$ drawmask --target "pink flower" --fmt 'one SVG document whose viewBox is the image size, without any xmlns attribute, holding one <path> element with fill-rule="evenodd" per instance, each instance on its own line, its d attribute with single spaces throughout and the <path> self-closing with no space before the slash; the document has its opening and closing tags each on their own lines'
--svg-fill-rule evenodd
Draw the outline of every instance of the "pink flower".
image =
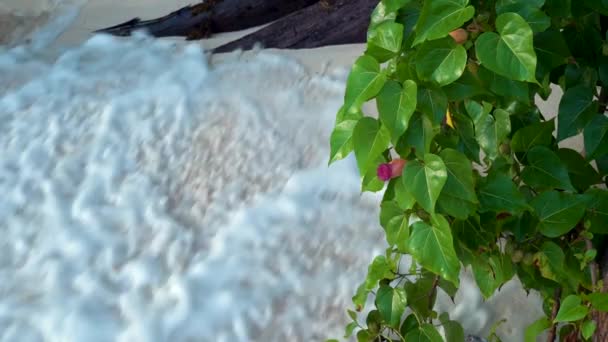
<svg viewBox="0 0 608 342">
<path fill-rule="evenodd" d="M 406 160 L 400 159 L 395 159 L 388 163 L 380 164 L 377 169 L 377 174 L 379 179 L 386 181 L 401 176 L 402 171 L 406 163 Z"/>
</svg>

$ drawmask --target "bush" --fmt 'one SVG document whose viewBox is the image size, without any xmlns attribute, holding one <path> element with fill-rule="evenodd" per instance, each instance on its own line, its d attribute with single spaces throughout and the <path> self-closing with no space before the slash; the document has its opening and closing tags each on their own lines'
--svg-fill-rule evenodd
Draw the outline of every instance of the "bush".
<svg viewBox="0 0 608 342">
<path fill-rule="evenodd" d="M 537 335 L 547 330 L 551 341 L 558 332 L 562 339 L 608 341 L 608 267 L 606 247 L 608 236 L 608 194 L 605 187 L 608 170 L 608 117 L 604 114 L 608 97 L 608 44 L 606 38 L 607 0 L 463 0 L 382 0 L 371 15 L 366 52 L 356 60 L 348 77 L 343 106 L 338 113 L 331 139 L 330 163 L 354 153 L 362 179 L 362 191 L 385 191 L 381 205 L 380 221 L 390 247 L 370 264 L 367 276 L 352 299 L 356 310 L 348 312 L 353 321 L 346 327 L 346 338 L 355 333 L 358 341 L 442 341 L 436 326 L 443 325 L 448 341 L 463 341 L 463 328 L 447 314 L 432 311 L 438 287 L 453 297 L 458 288 L 460 267 L 469 266 L 485 299 L 517 274 L 527 290 L 534 289 L 543 296 L 546 316 L 527 327 L 526 340 L 535 341 Z M 535 103 L 536 96 L 547 100 L 554 83 L 563 90 L 556 119 L 545 120 Z M 560 147 L 558 143 L 582 132 L 584 151 Z M 379 118 L 364 115 L 362 104 L 375 99 Z M 366 317 L 361 317 L 369 294 L 374 294 L 374 306 Z M 407 254 L 414 260 L 408 271 L 399 268 L 401 257 Z"/>
</svg>

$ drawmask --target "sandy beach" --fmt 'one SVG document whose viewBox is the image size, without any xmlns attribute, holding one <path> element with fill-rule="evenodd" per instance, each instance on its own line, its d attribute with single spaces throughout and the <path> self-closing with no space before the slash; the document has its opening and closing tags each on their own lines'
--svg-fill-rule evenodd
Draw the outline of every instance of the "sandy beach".
<svg viewBox="0 0 608 342">
<path fill-rule="evenodd" d="M 359 197 L 357 176 L 340 178 L 340 172 L 329 174 L 328 190 L 336 201 L 299 211 L 303 195 L 315 190 L 312 202 L 326 198 L 320 185 L 306 189 L 306 182 L 324 177 L 327 130 L 331 129 L 332 115 L 340 104 L 345 78 L 352 62 L 365 50 L 361 44 L 292 51 L 267 50 L 229 53 L 210 56 L 187 48 L 193 46 L 211 49 L 254 30 L 219 35 L 204 41 L 187 43 L 177 38 L 166 38 L 156 45 L 150 40 L 125 45 L 100 39 L 91 41 L 92 31 L 138 17 L 148 19 L 161 16 L 193 2 L 189 0 L 94 0 L 57 3 L 50 0 L 3 0 L 0 6 L 0 44 L 26 44 L 49 24 L 56 32 L 56 38 L 39 39 L 41 46 L 60 53 L 86 45 L 83 53 L 69 53 L 60 60 L 70 73 L 87 68 L 83 60 L 112 56 L 100 50 L 105 43 L 128 56 L 129 48 L 145 50 L 149 43 L 148 55 L 157 53 L 178 64 L 182 57 L 200 76 L 216 83 L 215 90 L 179 75 L 188 72 L 188 66 L 177 68 L 168 76 L 150 77 L 156 87 L 167 78 L 169 85 L 182 88 L 157 88 L 157 95 L 172 94 L 182 102 L 160 104 L 131 88 L 148 84 L 128 78 L 121 90 L 143 98 L 137 106 L 179 108 L 195 117 L 204 116 L 195 133 L 173 125 L 175 132 L 194 135 L 195 147 L 182 150 L 189 157 L 174 157 L 188 167 L 177 171 L 181 178 L 175 184 L 168 180 L 169 197 L 177 191 L 200 207 L 217 202 L 202 218 L 185 211 L 173 213 L 182 226 L 176 232 L 188 231 L 187 226 L 199 218 L 207 224 L 229 221 L 225 216 L 237 217 L 218 235 L 226 240 L 208 242 L 210 232 L 193 237 L 193 245 L 209 247 L 214 255 L 182 278 L 167 270 L 172 283 L 158 286 L 149 268 L 143 266 L 138 281 L 152 289 L 125 294 L 102 315 L 127 315 L 106 327 L 123 333 L 122 340 L 135 337 L 143 341 L 166 341 L 172 336 L 187 337 L 197 336 L 194 324 L 186 318 L 175 324 L 161 313 L 174 301 L 183 306 L 169 311 L 176 315 L 218 318 L 204 327 L 221 329 L 223 334 L 206 336 L 226 341 L 275 340 L 282 338 L 304 341 L 301 334 L 311 325 L 309 340 L 340 337 L 336 335 L 322 336 L 322 331 L 340 335 L 346 318 L 344 311 L 358 283 L 352 279 L 362 279 L 372 254 L 381 251 L 383 245 L 379 238 L 380 227 L 364 227 L 376 224 L 377 196 Z M 484 302 L 469 272 L 463 271 L 461 289 L 454 304 L 445 294 L 440 295 L 436 308 L 447 311 L 462 323 L 468 333 L 485 337 L 496 320 L 507 319 L 496 331 L 504 341 L 522 341 L 524 327 L 542 315 L 538 294 L 526 295 L 517 279 L 510 281 L 491 299 Z M 255 133 L 259 118 L 288 128 L 282 136 L 280 127 L 264 136 L 265 142 L 257 146 L 253 137 L 245 143 L 230 144 L 231 139 L 247 133 L 246 124 L 234 133 L 222 125 L 240 119 L 240 115 L 250 118 Z M 259 163 L 276 166 L 277 176 L 271 176 L 262 168 L 247 181 L 260 185 L 250 188 L 233 180 L 248 172 L 263 148 L 275 152 L 279 157 Z M 270 299 L 252 299 L 244 309 L 210 310 L 188 306 L 189 299 L 202 307 L 212 304 L 222 308 L 231 306 L 230 291 L 245 296 L 255 293 L 255 285 Z M 206 285 L 199 275 L 212 276 L 209 272 L 233 267 L 247 267 L 264 279 L 212 274 L 222 280 Z M 207 189 L 214 186 L 239 188 L 236 202 L 247 198 L 242 206 L 224 202 Z M 113 83 L 91 71 L 89 76 L 101 85 L 88 88 L 73 80 L 71 92 L 88 96 L 83 87 L 92 93 Z M 557 88 L 548 101 L 541 104 L 541 112 L 548 118 L 556 116 L 560 94 Z M 332 227 L 342 227 L 348 244 L 366 251 L 361 253 L 342 247 L 333 252 L 331 243 L 341 242 Z M 145 306 L 146 291 L 157 289 L 167 296 L 161 306 Z M 198 86 L 209 92 L 193 105 L 172 90 L 181 89 L 196 95 Z M 310 288 L 344 270 L 351 271 L 349 276 L 337 276 L 336 288 L 324 283 L 317 293 Z M 245 227 L 260 234 L 277 233 L 268 241 L 239 239 L 249 235 Z M 213 173 L 215 185 L 207 171 L 242 163 L 233 174 Z M 331 210 L 358 210 L 353 218 L 334 218 Z M 581 136 L 566 140 L 564 146 L 582 150 Z M 90 106 L 99 106 L 116 94 L 102 90 L 99 100 Z M 49 73 L 56 72 L 59 79 L 64 76 L 51 61 L 45 67 Z M 171 241 L 163 245 L 178 255 L 162 257 L 179 258 L 178 247 Z M 35 323 L 26 320 L 12 326 L 18 337 L 19 329 Z M 70 316 L 72 327 L 93 323 Z M 307 150 L 305 135 L 315 133 L 312 149 Z M 112 66 L 95 61 L 102 72 L 111 73 Z M 313 239 L 304 227 L 318 225 L 312 232 L 324 238 Z M 184 335 L 160 335 L 177 328 L 185 330 Z M 52 323 L 58 314 L 51 312 L 40 317 Z M 259 255 L 239 254 L 263 248 L 269 251 Z M 213 295 L 212 299 L 197 295 L 194 290 L 207 291 Z M 138 65 L 117 63 L 131 77 L 127 70 Z M 180 54 L 174 57 L 168 44 L 175 44 Z M 209 58 L 209 66 L 202 59 L 199 66 L 191 57 Z M 127 301 L 138 308 L 130 311 L 121 306 Z M 147 310 L 152 313 L 139 323 L 138 316 Z M 141 71 L 150 72 L 153 68 L 142 62 Z M 62 14 L 65 19 L 58 24 L 51 21 Z M 47 341 L 59 341 L 65 335 L 57 335 Z M 19 84 L 19 75 L 11 74 L 16 79 L 9 85 Z M 293 234 L 282 226 L 298 228 Z M 110 38 L 117 41 L 129 41 L 133 38 Z M 320 119 L 311 123 L 311 115 L 319 115 Z M 76 103 L 86 107 L 91 99 Z M 218 138 L 216 145 L 205 134 Z M 132 108 L 121 102 L 116 108 Z M 49 328 L 37 327 L 41 335 Z M 144 58 L 134 53 L 130 59 Z M 207 151 L 212 144 L 217 153 Z M 150 65 L 163 65 L 151 59 Z M 156 337 L 145 328 L 161 334 Z M 81 282 L 94 280 L 82 276 Z M 24 274 L 24 280 L 36 279 Z M 284 330 L 293 323 L 293 331 Z M 256 74 L 257 67 L 266 75 Z M 373 113 L 373 103 L 366 107 Z M 293 142 L 293 148 L 282 147 Z M 232 158 L 216 156 L 232 154 Z M 298 266 L 301 273 L 291 271 Z M 238 247 L 230 247 L 233 240 Z"/>
</svg>

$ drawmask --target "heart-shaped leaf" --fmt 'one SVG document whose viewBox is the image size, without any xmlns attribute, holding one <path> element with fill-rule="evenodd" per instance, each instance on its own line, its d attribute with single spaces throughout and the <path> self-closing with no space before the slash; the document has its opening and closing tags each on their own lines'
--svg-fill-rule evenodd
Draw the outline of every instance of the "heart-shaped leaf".
<svg viewBox="0 0 608 342">
<path fill-rule="evenodd" d="M 431 87 L 419 87 L 417 94 L 417 107 L 419 111 L 427 115 L 433 122 L 434 126 L 439 126 L 445 117 L 448 106 L 448 100 L 441 88 Z"/>
<path fill-rule="evenodd" d="M 452 31 L 460 27 L 466 22 L 472 18 L 475 12 L 474 6 L 468 6 L 469 0 L 435 0 L 431 1 L 425 1 L 418 21 L 416 27 L 416 36 L 413 45 L 416 45 L 426 40 L 432 40 L 445 37 Z"/>
<path fill-rule="evenodd" d="M 368 32 L 367 39 L 367 49 L 366 53 L 374 57 L 380 62 L 384 62 L 397 55 L 400 51 L 402 43 L 404 29 L 403 25 L 389 20 L 387 20 L 376 25 Z"/>
<path fill-rule="evenodd" d="M 592 306 L 599 311 L 608 312 L 608 293 L 592 293 L 588 295 L 589 302 L 590 301 Z"/>
<path fill-rule="evenodd" d="M 353 146 L 357 163 L 361 176 L 364 176 L 371 169 L 377 166 L 374 162 L 386 149 L 390 142 L 390 134 L 387 128 L 380 124 L 379 120 L 369 117 L 364 117 L 356 124 L 353 130 Z"/>
<path fill-rule="evenodd" d="M 478 203 L 477 197 L 475 193 L 473 175 L 471 161 L 463 154 L 455 150 L 447 148 L 443 150 L 440 155 L 444 162 L 448 173 L 448 177 L 438 200 L 438 205 L 447 213 L 452 216 L 463 219 L 469 216 L 469 206 Z"/>
<path fill-rule="evenodd" d="M 382 88 L 386 80 L 386 74 L 380 71 L 380 65 L 377 60 L 370 56 L 365 55 L 360 57 L 355 61 L 347 80 L 344 103 L 344 107 L 347 112 L 359 111 L 362 104 L 377 95 Z"/>
<path fill-rule="evenodd" d="M 407 130 L 400 140 L 400 145 L 405 145 L 415 149 L 416 156 L 422 159 L 424 155 L 430 151 L 430 146 L 433 139 L 438 132 L 433 126 L 431 120 L 419 112 L 415 112 L 411 119 Z"/>
<path fill-rule="evenodd" d="M 341 159 L 345 158 L 353 149 L 352 137 L 354 128 L 358 122 L 355 120 L 345 120 L 335 126 L 330 138 L 330 157 L 329 164 Z"/>
<path fill-rule="evenodd" d="M 420 79 L 433 82 L 441 86 L 447 85 L 457 80 L 463 74 L 467 60 L 467 53 L 464 47 L 455 43 L 451 36 L 446 38 L 425 42 L 418 48 L 416 70 Z"/>
<path fill-rule="evenodd" d="M 561 303 L 560 308 L 555 318 L 554 322 L 570 322 L 577 321 L 583 318 L 587 315 L 588 311 L 587 307 L 581 304 L 582 301 L 580 297 L 576 295 L 568 295 Z"/>
<path fill-rule="evenodd" d="M 525 333 L 524 342 L 537 342 L 537 336 L 543 332 L 551 327 L 551 323 L 548 318 L 542 317 L 530 325 L 526 328 Z"/>
<path fill-rule="evenodd" d="M 512 214 L 517 214 L 529 208 L 524 198 L 511 178 L 504 174 L 499 173 L 494 175 L 490 176 L 481 183 L 478 190 L 478 195 L 481 207 L 479 211 L 483 212 L 487 211 L 504 212 L 508 212 Z"/>
<path fill-rule="evenodd" d="M 499 0 L 496 5 L 496 11 L 498 15 L 505 13 L 512 12 L 516 13 L 523 17 L 530 26 L 534 32 L 541 32 L 546 30 L 552 24 L 550 19 L 541 9 L 544 2 L 543 0 L 539 5 L 539 1 L 521 0 Z"/>
<path fill-rule="evenodd" d="M 443 339 L 437 330 L 432 324 L 424 323 L 419 328 L 412 330 L 404 337 L 405 341 L 426 342 L 430 342 L 443 341 Z"/>
<path fill-rule="evenodd" d="M 586 199 L 584 196 L 572 194 L 564 192 L 552 191 L 548 191 L 542 193 L 533 199 L 530 204 L 534 209 L 539 220 L 537 228 L 544 235 L 551 238 L 562 236 L 575 227 L 585 213 Z"/>
<path fill-rule="evenodd" d="M 597 234 L 608 234 L 608 225 L 605 223 L 608 222 L 608 193 L 604 190 L 592 188 L 585 193 L 588 197 L 587 206 L 587 211 L 586 220 L 589 220 L 590 224 L 590 232 Z"/>
<path fill-rule="evenodd" d="M 440 276 L 458 286 L 459 280 L 460 262 L 456 255 L 453 242 L 453 238 L 450 229 L 449 224 L 443 216 L 437 215 L 435 215 L 431 226 L 421 220 L 413 224 L 411 235 L 407 243 L 407 248 L 416 261 L 426 269 Z"/>
<path fill-rule="evenodd" d="M 568 170 L 557 155 L 550 149 L 544 146 L 537 145 L 528 151 L 527 158 L 529 165 L 525 167 L 521 174 L 522 178 L 526 184 L 536 189 L 545 189 L 556 188 L 573 191 L 575 190 L 570 181 Z"/>
<path fill-rule="evenodd" d="M 569 177 L 574 187 L 580 191 L 586 191 L 590 186 L 601 182 L 601 179 L 598 173 L 588 161 L 586 161 L 580 153 L 574 150 L 566 148 L 563 148 L 558 150 L 557 154 L 562 162 L 567 168 Z"/>
<path fill-rule="evenodd" d="M 407 302 L 405 290 L 402 288 L 393 288 L 389 286 L 381 286 L 378 290 L 376 296 L 376 306 L 382 317 L 391 327 L 398 329 L 401 321 L 401 318 L 405 310 Z"/>
<path fill-rule="evenodd" d="M 416 200 L 428 213 L 433 213 L 436 202 L 447 180 L 447 169 L 442 159 L 436 155 L 428 153 L 424 155 L 423 163 L 417 160 L 413 160 L 407 163 L 403 171 L 402 180 L 405 186 L 416 199 Z"/>
<path fill-rule="evenodd" d="M 476 138 L 479 145 L 486 154 L 486 155 L 490 160 L 494 160 L 498 156 L 500 144 L 504 141 L 510 132 L 511 128 L 511 122 L 509 117 L 509 113 L 501 109 L 496 109 L 493 115 L 489 114 L 485 114 L 479 119 L 479 123 L 475 126 L 476 132 Z"/>
<path fill-rule="evenodd" d="M 410 119 L 413 114 L 417 104 L 417 86 L 415 82 L 408 80 L 403 83 L 403 89 L 397 81 L 387 81 L 383 88 L 380 92 L 376 99 L 377 106 L 380 118 L 383 124 L 388 128 L 391 133 L 392 142 L 396 142 L 407 129 Z"/>
<path fill-rule="evenodd" d="M 579 85 L 574 87 L 567 89 L 561 99 L 559 104 L 558 115 L 558 122 L 557 139 L 560 141 L 577 134 L 597 115 L 598 104 L 593 99 L 593 90 L 583 85 Z"/>
<path fill-rule="evenodd" d="M 587 155 L 587 159 L 591 160 L 608 153 L 608 117 L 601 115 L 594 115 L 593 119 L 588 123 L 584 130 L 584 144 Z"/>
<path fill-rule="evenodd" d="M 519 15 L 515 13 L 506 13 L 498 16 L 496 20 L 496 28 L 499 33 L 491 32 L 486 32 L 480 35 L 475 43 L 477 55 L 482 65 L 502 76 L 515 80 L 520 81 L 536 82 L 535 74 L 537 58 L 533 46 L 533 34 L 532 30 L 526 21 Z"/>
<path fill-rule="evenodd" d="M 554 120 L 549 120 L 551 121 L 542 122 L 526 126 L 516 131 L 511 140 L 511 149 L 515 152 L 527 152 L 531 147 L 539 145 L 547 146 L 551 144 L 553 131 L 555 126 Z"/>
</svg>

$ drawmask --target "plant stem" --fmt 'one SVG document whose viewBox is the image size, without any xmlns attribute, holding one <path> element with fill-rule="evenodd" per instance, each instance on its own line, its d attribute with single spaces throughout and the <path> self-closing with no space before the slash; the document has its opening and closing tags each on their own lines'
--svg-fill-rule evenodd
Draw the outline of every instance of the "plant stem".
<svg viewBox="0 0 608 342">
<path fill-rule="evenodd" d="M 555 290 L 554 297 L 555 302 L 554 303 L 552 308 L 551 319 L 551 323 L 554 320 L 559 310 L 560 304 L 561 291 L 561 287 Z M 553 323 L 550 324 L 552 324 L 547 337 L 547 342 L 554 342 L 556 337 L 556 332 L 557 324 Z"/>
<path fill-rule="evenodd" d="M 600 114 L 604 114 L 606 110 L 608 98 L 608 88 L 604 87 L 602 87 L 598 98 L 599 105 L 598 112 Z"/>
</svg>

